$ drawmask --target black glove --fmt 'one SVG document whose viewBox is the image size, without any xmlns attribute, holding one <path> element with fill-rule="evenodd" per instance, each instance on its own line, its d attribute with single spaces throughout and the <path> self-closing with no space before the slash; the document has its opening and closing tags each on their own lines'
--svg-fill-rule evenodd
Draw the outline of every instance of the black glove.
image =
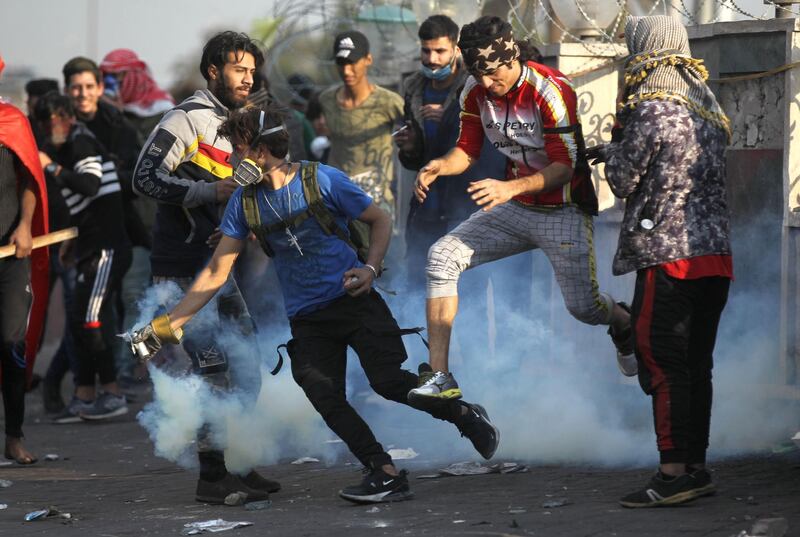
<svg viewBox="0 0 800 537">
<path fill-rule="evenodd" d="M 605 144 L 600 144 L 592 147 L 586 148 L 585 153 L 586 159 L 593 165 L 597 165 L 605 161 L 605 157 L 603 153 L 603 149 L 605 148 Z"/>
</svg>

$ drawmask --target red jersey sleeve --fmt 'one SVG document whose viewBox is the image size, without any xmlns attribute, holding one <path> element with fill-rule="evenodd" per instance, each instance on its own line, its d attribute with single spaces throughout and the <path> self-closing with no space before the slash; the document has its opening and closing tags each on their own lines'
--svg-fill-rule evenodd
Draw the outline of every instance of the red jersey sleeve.
<svg viewBox="0 0 800 537">
<path fill-rule="evenodd" d="M 465 85 L 460 97 L 461 110 L 460 117 L 460 130 L 458 140 L 456 146 L 461 149 L 469 156 L 473 159 L 479 159 L 484 139 L 484 133 L 480 113 L 479 98 L 480 100 L 481 87 L 475 83 L 474 78 L 470 77 Z"/>
<path fill-rule="evenodd" d="M 546 153 L 550 162 L 558 162 L 574 168 L 577 162 L 578 150 L 576 133 L 575 128 L 578 124 L 577 109 L 577 97 L 570 83 L 564 75 L 557 71 L 538 66 L 530 66 L 532 74 L 531 82 L 534 86 L 533 96 L 541 114 Z"/>
</svg>

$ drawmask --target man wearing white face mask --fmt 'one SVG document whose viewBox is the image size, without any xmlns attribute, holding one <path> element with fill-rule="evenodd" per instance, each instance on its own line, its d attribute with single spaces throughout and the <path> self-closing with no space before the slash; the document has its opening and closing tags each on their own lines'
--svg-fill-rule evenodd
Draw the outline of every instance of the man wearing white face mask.
<svg viewBox="0 0 800 537">
<path fill-rule="evenodd" d="M 406 472 L 397 470 L 390 456 L 346 398 L 347 347 L 354 349 L 373 390 L 385 399 L 408 405 L 407 392 L 418 383 L 418 376 L 401 368 L 407 356 L 401 337 L 403 333 L 382 297 L 372 288 L 390 241 L 391 217 L 339 169 L 312 162 L 287 160 L 290 138 L 280 114 L 274 110 L 247 109 L 233 114 L 219 129 L 220 136 L 230 140 L 236 156 L 235 180 L 246 186 L 232 194 L 221 224 L 222 238 L 207 266 L 200 272 L 184 298 L 168 314 L 158 317 L 131 337 L 134 343 L 146 347 L 148 353 L 156 352 L 164 342 L 178 343 L 191 318 L 222 288 L 251 231 L 274 262 L 293 338 L 287 344 L 293 378 L 325 421 L 369 471 L 362 483 L 342 489 L 340 497 L 358 503 L 394 502 L 412 498 Z M 498 445 L 497 431 L 487 418 L 482 407 L 461 401 L 443 401 L 424 410 L 433 417 L 453 423 L 483 457 L 491 458 Z M 369 248 L 362 254 L 347 231 L 352 220 L 360 220 L 369 230 Z"/>
<path fill-rule="evenodd" d="M 418 33 L 420 41 L 420 70 L 406 78 L 403 85 L 405 129 L 395 135 L 395 141 L 399 149 L 399 159 L 406 169 L 417 171 L 426 163 L 445 154 L 456 145 L 459 131 L 459 95 L 469 75 L 464 67 L 458 46 L 459 26 L 446 15 L 433 15 L 421 23 Z M 466 172 L 435 184 L 425 204 L 420 204 L 415 198 L 411 199 L 406 235 L 409 289 L 423 289 L 425 282 L 425 266 L 428 250 L 435 241 L 470 215 L 477 208 L 467 192 L 468 183 L 484 177 L 500 176 L 504 170 L 505 158 L 488 143 L 483 148 L 480 162 Z"/>
</svg>

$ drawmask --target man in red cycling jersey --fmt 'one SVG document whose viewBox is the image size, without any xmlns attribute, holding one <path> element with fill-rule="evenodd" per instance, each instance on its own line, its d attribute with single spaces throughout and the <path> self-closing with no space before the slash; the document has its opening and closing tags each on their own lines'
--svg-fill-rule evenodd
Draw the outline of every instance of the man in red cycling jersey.
<svg viewBox="0 0 800 537">
<path fill-rule="evenodd" d="M 593 325 L 610 325 L 609 333 L 617 347 L 618 363 L 624 375 L 636 375 L 627 305 L 617 304 L 610 295 L 600 292 L 596 282 L 592 215 L 597 214 L 597 200 L 584 154 L 575 92 L 567 78 L 556 70 L 530 60 L 529 44 L 515 41 L 510 24 L 499 18 L 486 16 L 462 27 L 459 46 L 470 75 L 461 94 L 461 132 L 456 146 L 443 157 L 430 161 L 417 175 L 414 195 L 423 203 L 431 184 L 440 176 L 459 175 L 477 161 L 485 137 L 508 158 L 504 179 L 488 178 L 471 183 L 467 190 L 481 209 L 451 232 L 437 241 L 429 251 L 427 266 L 427 320 L 430 339 L 430 363 L 433 373 L 421 376 L 419 387 L 408 392 L 410 402 L 460 398 L 462 393 L 448 367 L 449 339 L 458 304 L 457 284 L 460 273 L 472 267 L 539 247 L 549 258 L 569 312 L 580 321 Z"/>
</svg>

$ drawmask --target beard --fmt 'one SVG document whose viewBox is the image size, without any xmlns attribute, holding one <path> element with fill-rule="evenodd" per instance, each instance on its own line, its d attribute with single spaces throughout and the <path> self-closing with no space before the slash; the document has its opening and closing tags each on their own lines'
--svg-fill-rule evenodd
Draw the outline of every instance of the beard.
<svg viewBox="0 0 800 537">
<path fill-rule="evenodd" d="M 236 90 L 243 87 L 230 87 L 225 84 L 224 81 L 219 81 L 211 90 L 212 92 L 223 105 L 230 110 L 235 110 L 243 107 L 247 102 L 247 96 L 243 97 L 236 95 Z"/>
</svg>

